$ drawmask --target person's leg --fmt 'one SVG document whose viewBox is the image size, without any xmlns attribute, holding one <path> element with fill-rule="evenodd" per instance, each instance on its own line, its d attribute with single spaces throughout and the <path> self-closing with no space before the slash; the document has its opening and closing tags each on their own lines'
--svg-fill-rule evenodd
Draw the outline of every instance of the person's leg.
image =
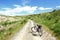
<svg viewBox="0 0 60 40">
<path fill-rule="evenodd" d="M 42 31 L 43 30 L 39 29 L 39 34 L 40 38 L 42 35 Z"/>
<path fill-rule="evenodd" d="M 37 31 L 39 34 L 39 29 L 37 27 Z"/>
</svg>

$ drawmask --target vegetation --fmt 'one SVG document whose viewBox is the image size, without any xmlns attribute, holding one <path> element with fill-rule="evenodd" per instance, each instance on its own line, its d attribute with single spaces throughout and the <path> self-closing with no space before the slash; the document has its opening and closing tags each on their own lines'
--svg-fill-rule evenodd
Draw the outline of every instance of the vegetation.
<svg viewBox="0 0 60 40">
<path fill-rule="evenodd" d="M 3 28 L 4 29 L 0 30 L 0 40 L 9 40 L 10 37 L 14 35 L 14 33 L 15 33 L 21 29 L 22 27 L 27 21 L 25 18 L 21 17 L 17 17 L 17 21 L 12 21 L 12 22 L 8 20 L 0 22 L 0 26 L 3 26 Z M 19 19 L 19 20 L 18 21 L 18 19 Z"/>
<path fill-rule="evenodd" d="M 50 12 L 40 14 L 32 15 L 28 16 L 28 19 L 31 19 L 40 24 L 42 24 L 46 26 L 48 28 L 49 28 L 50 31 L 54 31 L 53 32 L 52 36 L 53 34 L 56 38 L 57 36 L 57 40 L 60 40 L 60 10 L 52 10 L 54 11 Z"/>
<path fill-rule="evenodd" d="M 13 36 L 14 32 L 15 33 L 22 28 L 22 26 L 26 23 L 28 19 L 31 19 L 35 21 L 35 22 L 46 26 L 46 28 L 50 28 L 48 29 L 54 32 L 53 33 L 52 36 L 54 33 L 55 38 L 56 36 L 58 40 L 60 39 L 60 10 L 54 10 L 51 12 L 44 13 L 38 14 L 37 14 L 26 16 L 14 16 L 13 18 L 17 19 L 17 21 L 12 21 L 12 22 L 8 20 L 1 22 L 0 21 L 0 25 L 4 26 L 4 29 L 2 30 L 0 30 L 0 40 L 8 40 L 8 37 Z M 7 15 L 7 17 L 8 17 L 8 16 Z M 9 17 L 10 17 L 10 16 L 9 15 Z"/>
</svg>

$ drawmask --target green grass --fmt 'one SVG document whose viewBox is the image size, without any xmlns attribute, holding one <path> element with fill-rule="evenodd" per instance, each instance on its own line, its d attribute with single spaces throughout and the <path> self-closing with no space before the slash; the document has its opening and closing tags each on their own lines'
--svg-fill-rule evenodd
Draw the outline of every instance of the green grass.
<svg viewBox="0 0 60 40">
<path fill-rule="evenodd" d="M 4 29 L 2 30 L 0 30 L 0 40 L 10 40 L 10 39 L 14 34 L 20 30 L 21 30 L 21 29 L 27 21 L 27 20 L 22 18 L 22 20 L 12 21 L 14 22 L 5 21 L 1 23 L 0 24 L 1 25 L 5 26 L 4 27 Z M 7 27 L 7 25 L 8 25 L 8 26 Z"/>
<path fill-rule="evenodd" d="M 26 18 L 34 20 L 37 24 L 38 23 L 44 25 L 45 25 L 46 29 L 47 27 L 52 33 L 53 31 L 52 36 L 53 34 L 56 38 L 57 36 L 57 40 L 60 40 L 60 10 L 52 10 L 54 11 L 50 12 L 39 14 L 31 15 Z M 48 30 L 47 29 L 47 31 L 48 31 Z"/>
</svg>

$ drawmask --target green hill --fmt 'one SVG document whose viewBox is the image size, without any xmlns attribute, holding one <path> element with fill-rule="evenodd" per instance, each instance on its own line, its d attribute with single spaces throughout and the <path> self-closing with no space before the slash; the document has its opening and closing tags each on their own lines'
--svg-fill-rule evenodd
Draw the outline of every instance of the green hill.
<svg viewBox="0 0 60 40">
<path fill-rule="evenodd" d="M 60 40 L 60 10 L 54 10 L 51 12 L 44 13 L 33 15 L 28 16 L 28 19 L 31 19 L 40 24 L 42 24 L 46 26 L 46 28 L 47 26 L 49 30 L 53 31 L 53 32 L 52 36 L 54 33 L 55 38 L 56 36 L 58 40 Z"/>
</svg>

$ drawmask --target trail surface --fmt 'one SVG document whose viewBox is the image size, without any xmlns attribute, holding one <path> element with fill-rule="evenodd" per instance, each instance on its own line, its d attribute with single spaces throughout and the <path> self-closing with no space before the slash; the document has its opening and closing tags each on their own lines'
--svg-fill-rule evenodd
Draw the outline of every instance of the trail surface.
<svg viewBox="0 0 60 40">
<path fill-rule="evenodd" d="M 26 24 L 22 29 L 23 30 L 21 30 L 12 37 L 11 40 L 56 40 L 56 38 L 51 36 L 52 35 L 43 30 L 43 34 L 40 38 L 40 36 L 33 36 L 30 31 L 31 31 L 30 28 L 34 26 L 34 22 L 31 20 L 29 20 Z"/>
</svg>

